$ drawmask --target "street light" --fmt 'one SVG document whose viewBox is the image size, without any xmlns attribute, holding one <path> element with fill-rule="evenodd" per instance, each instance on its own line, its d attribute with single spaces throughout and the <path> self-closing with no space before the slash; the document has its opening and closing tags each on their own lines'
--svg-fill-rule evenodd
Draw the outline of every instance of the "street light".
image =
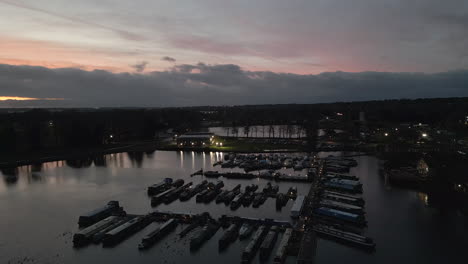
<svg viewBox="0 0 468 264">
<path fill-rule="evenodd" d="M 422 137 L 424 137 L 424 138 L 428 136 L 427 133 L 422 133 Z"/>
<path fill-rule="evenodd" d="M 389 134 L 388 133 L 384 133 L 384 135 L 386 138 Z"/>
</svg>

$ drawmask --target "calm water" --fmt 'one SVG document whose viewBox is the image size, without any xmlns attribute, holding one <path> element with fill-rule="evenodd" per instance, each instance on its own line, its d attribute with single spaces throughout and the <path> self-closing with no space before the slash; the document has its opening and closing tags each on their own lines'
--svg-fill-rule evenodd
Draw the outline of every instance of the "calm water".
<svg viewBox="0 0 468 264">
<path fill-rule="evenodd" d="M 160 181 L 163 177 L 183 178 L 196 183 L 202 180 L 201 176 L 190 178 L 189 174 L 201 168 L 212 169 L 211 164 L 222 157 L 222 153 L 169 152 L 158 151 L 151 154 L 112 154 L 94 162 L 53 162 L 35 166 L 19 167 L 17 182 L 3 175 L 0 182 L 0 263 L 21 263 L 26 257 L 40 263 L 185 263 L 189 261 L 196 263 L 239 263 L 242 250 L 249 241 L 235 242 L 223 253 L 218 253 L 217 240 L 222 234 L 221 230 L 196 253 L 189 252 L 188 237 L 179 241 L 174 232 L 147 252 L 138 252 L 137 246 L 142 237 L 154 228 L 155 223 L 111 249 L 104 249 L 99 245 L 91 245 L 80 250 L 72 249 L 71 236 L 77 229 L 78 216 L 111 200 L 118 200 L 129 213 L 146 213 L 152 210 L 146 192 L 146 186 Z M 359 176 L 363 184 L 369 228 L 365 232 L 376 240 L 377 248 L 376 253 L 370 254 L 329 241 L 319 239 L 316 263 L 451 263 L 468 256 L 465 249 L 468 244 L 467 219 L 453 211 L 443 211 L 426 206 L 427 196 L 414 191 L 392 188 L 385 184 L 383 177 L 378 174 L 380 161 L 373 157 L 357 157 L 360 166 L 352 169 L 352 173 Z M 292 201 L 280 212 L 276 211 L 273 198 L 258 209 L 240 207 L 237 211 L 233 212 L 223 204 L 196 204 L 194 198 L 187 202 L 175 202 L 157 209 L 197 213 L 208 211 L 214 216 L 229 214 L 253 217 L 269 217 L 279 219 L 288 219 Z M 261 189 L 267 182 L 263 180 L 225 180 L 227 189 L 241 182 L 243 186 L 254 182 L 259 184 Z M 280 183 L 280 191 L 284 192 L 292 185 L 297 185 L 300 194 L 305 194 L 309 188 L 307 184 Z M 288 263 L 294 263 L 294 259 L 288 258 Z"/>
</svg>

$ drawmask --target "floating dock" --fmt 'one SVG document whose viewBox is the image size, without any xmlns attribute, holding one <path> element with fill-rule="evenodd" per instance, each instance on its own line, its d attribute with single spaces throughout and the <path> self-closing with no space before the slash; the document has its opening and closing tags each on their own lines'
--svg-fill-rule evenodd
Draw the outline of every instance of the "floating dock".
<svg viewBox="0 0 468 264">
<path fill-rule="evenodd" d="M 304 204 L 306 199 L 306 197 L 302 195 L 301 195 L 297 197 L 291 209 L 291 214 L 289 215 L 293 218 L 297 218 L 299 217 L 301 213 L 303 208 L 304 208 Z"/>
</svg>

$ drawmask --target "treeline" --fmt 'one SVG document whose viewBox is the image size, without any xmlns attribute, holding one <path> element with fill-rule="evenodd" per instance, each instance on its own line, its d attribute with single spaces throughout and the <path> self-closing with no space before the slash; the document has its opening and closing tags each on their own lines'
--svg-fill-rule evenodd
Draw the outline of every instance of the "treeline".
<svg viewBox="0 0 468 264">
<path fill-rule="evenodd" d="M 91 109 L 69 110 L 59 110 L 35 109 L 23 112 L 12 112 L 0 114 L 0 151 L 4 153 L 15 152 L 35 151 L 49 149 L 99 146 L 133 140 L 153 140 L 170 127 L 182 131 L 199 128 L 202 116 L 199 112 L 180 108 L 168 108 L 166 109 L 113 109 L 95 110 Z"/>
<path fill-rule="evenodd" d="M 151 140 L 157 138 L 159 134 L 170 128 L 179 133 L 198 130 L 203 126 L 242 127 L 244 131 L 232 131 L 239 133 L 252 133 L 250 126 L 263 126 L 268 129 L 273 125 L 285 126 L 285 133 L 292 134 L 292 125 L 299 126 L 311 143 L 315 136 L 319 121 L 331 117 L 327 122 L 320 122 L 320 128 L 335 128 L 339 125 L 346 131 L 354 135 L 359 133 L 359 125 L 357 125 L 361 112 L 364 112 L 368 126 L 382 126 L 399 123 L 425 123 L 435 127 L 439 127 L 459 133 L 467 133 L 468 98 L 446 98 L 444 99 L 393 100 L 342 103 L 312 104 L 227 106 L 208 106 L 176 108 L 122 109 L 13 109 L 0 111 L 0 152 L 25 151 L 70 147 L 97 146 L 135 140 Z M 336 123 L 328 122 L 337 119 Z"/>
<path fill-rule="evenodd" d="M 358 121 L 360 112 L 365 112 L 367 122 L 388 122 L 392 123 L 419 122 L 437 126 L 458 127 L 459 120 L 464 120 L 468 114 L 468 98 L 438 98 L 436 99 L 417 99 L 413 100 L 407 99 L 374 101 L 316 104 L 266 105 L 211 107 L 197 107 L 191 108 L 213 112 L 206 117 L 216 121 L 221 121 L 223 125 L 231 126 L 233 122 L 241 126 L 248 124 L 256 124 L 260 125 L 273 123 L 278 124 L 301 123 L 310 120 L 314 120 L 321 119 L 327 116 L 334 116 L 338 113 L 342 113 L 350 119 Z"/>
</svg>

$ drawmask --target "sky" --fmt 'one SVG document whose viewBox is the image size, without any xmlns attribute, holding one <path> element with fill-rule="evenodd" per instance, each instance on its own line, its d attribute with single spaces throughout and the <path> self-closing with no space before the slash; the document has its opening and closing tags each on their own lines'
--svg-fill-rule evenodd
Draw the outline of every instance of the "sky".
<svg viewBox="0 0 468 264">
<path fill-rule="evenodd" d="M 234 1 L 212 0 L 136 0 L 132 1 L 116 0 L 0 0 L 0 107 L 29 106 L 175 106 L 217 104 L 305 103 L 398 98 L 467 96 L 468 50 L 468 0 L 352 0 L 240 0 Z"/>
</svg>

